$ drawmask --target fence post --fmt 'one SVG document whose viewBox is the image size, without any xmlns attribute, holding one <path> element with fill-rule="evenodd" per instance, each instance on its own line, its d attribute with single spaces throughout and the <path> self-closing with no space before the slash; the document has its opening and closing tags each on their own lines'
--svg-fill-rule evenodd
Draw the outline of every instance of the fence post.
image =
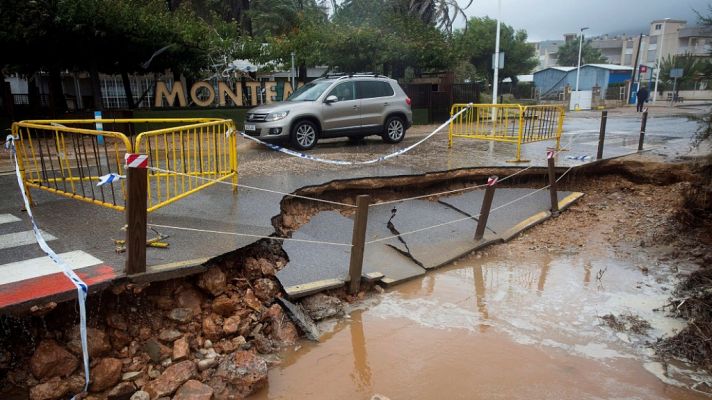
<svg viewBox="0 0 712 400">
<path fill-rule="evenodd" d="M 598 161 L 603 158 L 603 151 L 605 138 L 607 118 L 607 110 L 603 110 L 601 116 L 601 121 L 599 134 L 599 138 L 597 156 Z"/>
<path fill-rule="evenodd" d="M 362 273 L 363 265 L 363 259 L 365 244 L 365 239 L 370 199 L 370 195 L 359 195 L 356 199 L 356 204 L 357 208 L 353 228 L 351 253 L 350 257 L 349 274 L 350 281 L 349 284 L 349 294 L 355 294 L 359 292 Z"/>
<path fill-rule="evenodd" d="M 646 108 L 643 113 L 641 124 L 639 143 L 638 147 L 638 151 L 642 151 L 643 149 L 644 140 L 647 121 L 648 112 L 647 108 Z"/>
<path fill-rule="evenodd" d="M 549 184 L 551 203 L 551 212 L 553 216 L 557 216 L 559 214 L 558 201 L 557 190 L 556 186 L 555 161 L 554 157 L 555 153 L 552 151 L 547 151 L 548 171 Z"/>
<path fill-rule="evenodd" d="M 498 178 L 497 176 L 491 176 L 488 180 L 482 204 L 478 222 L 475 233 L 474 240 L 477 241 L 481 240 L 483 237 L 490 211 Z"/>
<path fill-rule="evenodd" d="M 126 236 L 126 240 L 127 258 L 125 268 L 126 275 L 131 275 L 146 272 L 147 200 L 147 194 L 148 186 L 146 162 L 148 156 L 135 154 L 126 154 L 126 167 L 127 187 L 128 191 L 126 209 L 126 221 L 127 225 Z"/>
</svg>

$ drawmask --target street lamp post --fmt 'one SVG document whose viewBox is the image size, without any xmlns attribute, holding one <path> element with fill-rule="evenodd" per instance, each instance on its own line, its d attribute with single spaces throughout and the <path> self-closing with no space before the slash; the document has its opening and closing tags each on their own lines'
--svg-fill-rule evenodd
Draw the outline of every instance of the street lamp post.
<svg viewBox="0 0 712 400">
<path fill-rule="evenodd" d="M 576 92 L 580 91 L 579 90 L 579 86 L 580 68 L 581 64 L 582 48 L 583 32 L 588 29 L 590 29 L 588 27 L 584 27 L 580 29 L 580 38 L 579 42 L 578 61 L 577 65 L 576 82 Z"/>
<path fill-rule="evenodd" d="M 498 0 L 498 12 L 496 30 L 496 38 L 495 49 L 494 66 L 493 64 L 494 72 L 492 102 L 492 104 L 497 104 L 498 102 L 497 96 L 498 92 L 499 65 L 500 45 L 500 31 L 501 9 L 501 0 Z"/>
<path fill-rule="evenodd" d="M 660 37 L 659 50 L 657 51 L 658 55 L 656 65 L 656 72 L 654 92 L 652 101 L 655 103 L 657 97 L 660 68 L 662 52 L 663 52 L 664 37 L 665 33 L 666 23 L 670 18 L 665 18 L 662 25 L 662 31 Z"/>
</svg>

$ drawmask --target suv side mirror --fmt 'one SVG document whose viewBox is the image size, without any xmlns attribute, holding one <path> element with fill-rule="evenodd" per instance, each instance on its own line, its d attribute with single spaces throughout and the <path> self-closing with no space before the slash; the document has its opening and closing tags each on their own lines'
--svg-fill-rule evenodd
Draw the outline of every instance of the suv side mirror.
<svg viewBox="0 0 712 400">
<path fill-rule="evenodd" d="M 325 103 L 330 104 L 338 101 L 338 100 L 337 96 L 333 95 L 329 95 L 325 100 Z"/>
</svg>

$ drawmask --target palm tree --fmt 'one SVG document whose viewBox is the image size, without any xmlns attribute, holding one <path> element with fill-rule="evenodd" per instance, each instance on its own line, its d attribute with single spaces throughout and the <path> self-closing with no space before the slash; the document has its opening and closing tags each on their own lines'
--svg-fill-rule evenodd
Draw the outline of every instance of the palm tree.
<svg viewBox="0 0 712 400">
<path fill-rule="evenodd" d="M 452 27 L 457 18 L 461 15 L 466 21 L 467 17 L 464 11 L 473 3 L 473 0 L 469 0 L 465 6 L 461 7 L 456 0 L 394 0 L 403 3 L 407 3 L 407 11 L 409 14 L 417 17 L 427 24 L 432 24 L 436 26 L 440 29 L 444 29 L 447 33 L 452 33 Z"/>
</svg>

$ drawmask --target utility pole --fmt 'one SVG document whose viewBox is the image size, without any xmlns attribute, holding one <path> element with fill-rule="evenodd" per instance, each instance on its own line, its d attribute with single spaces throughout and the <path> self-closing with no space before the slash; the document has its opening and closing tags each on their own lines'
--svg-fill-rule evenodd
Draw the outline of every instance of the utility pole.
<svg viewBox="0 0 712 400">
<path fill-rule="evenodd" d="M 636 73 L 638 76 L 637 81 L 640 82 L 640 68 L 638 64 L 642 43 L 642 39 L 644 35 L 642 33 L 639 35 L 639 39 L 638 48 L 635 57 L 633 65 L 632 81 L 630 87 L 629 93 L 627 95 L 627 100 L 629 103 L 633 93 L 633 86 L 636 81 Z"/>
<path fill-rule="evenodd" d="M 662 25 L 662 31 L 660 37 L 658 54 L 656 66 L 656 74 L 654 91 L 653 96 L 653 103 L 655 103 L 657 98 L 658 86 L 659 77 L 662 53 L 663 51 L 664 38 L 665 34 L 666 22 L 671 18 L 665 18 Z"/>
<path fill-rule="evenodd" d="M 292 91 L 296 91 L 296 79 L 295 60 L 295 53 L 293 50 L 291 53 L 291 63 L 292 87 Z"/>
</svg>

